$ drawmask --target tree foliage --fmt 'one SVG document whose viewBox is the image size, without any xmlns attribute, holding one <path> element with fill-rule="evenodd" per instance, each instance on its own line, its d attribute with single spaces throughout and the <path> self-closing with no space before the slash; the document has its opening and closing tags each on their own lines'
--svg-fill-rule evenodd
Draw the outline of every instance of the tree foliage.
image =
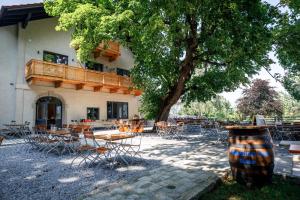
<svg viewBox="0 0 300 200">
<path fill-rule="evenodd" d="M 274 44 L 276 53 L 280 63 L 286 71 L 286 73 L 282 80 L 285 87 L 294 98 L 300 100 L 300 0 L 282 0 L 279 6 L 286 6 L 290 9 L 282 13 L 278 21 L 276 28 L 274 32 Z"/>
<path fill-rule="evenodd" d="M 228 120 L 237 119 L 237 116 L 234 109 L 228 100 L 221 96 L 216 96 L 216 97 L 209 101 L 205 102 L 192 102 L 188 104 L 185 104 L 180 111 L 180 115 L 184 115 L 203 116 L 209 118 L 214 118 L 220 120 Z"/>
<path fill-rule="evenodd" d="M 269 86 L 269 82 L 265 80 L 257 79 L 255 79 L 252 83 L 251 87 L 243 90 L 243 95 L 237 102 L 237 109 L 246 116 L 251 116 L 258 114 L 266 116 L 282 116 L 283 111 L 283 107 L 278 93 L 275 91 L 273 87 Z"/>
<path fill-rule="evenodd" d="M 272 40 L 272 29 L 277 13 L 276 8 L 264 2 L 257 0 L 225 0 L 221 1 L 205 0 L 122 0 L 118 1 L 110 0 L 45 0 L 45 9 L 50 15 L 60 17 L 56 30 L 73 30 L 71 45 L 77 50 L 77 55 L 80 60 L 87 60 L 91 51 L 102 41 L 114 40 L 131 49 L 135 57 L 135 65 L 131 72 L 131 76 L 136 86 L 144 91 L 142 98 L 142 110 L 146 118 L 154 118 L 158 120 L 166 120 L 172 106 L 181 98 L 184 102 L 205 101 L 221 92 L 234 90 L 241 84 L 247 83 L 250 76 L 256 73 L 262 67 L 271 64 L 267 54 L 271 50 Z"/>
<path fill-rule="evenodd" d="M 295 99 L 290 95 L 282 92 L 281 94 L 280 92 L 280 98 L 283 105 L 283 116 L 286 117 L 299 117 L 300 115 L 300 101 L 298 101 Z"/>
</svg>

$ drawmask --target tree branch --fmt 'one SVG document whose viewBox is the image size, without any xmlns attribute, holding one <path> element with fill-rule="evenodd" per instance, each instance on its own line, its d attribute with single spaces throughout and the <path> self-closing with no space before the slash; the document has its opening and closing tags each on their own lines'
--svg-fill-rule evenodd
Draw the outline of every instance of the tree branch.
<svg viewBox="0 0 300 200">
<path fill-rule="evenodd" d="M 271 77 L 275 79 L 277 81 L 283 84 L 283 82 L 275 76 L 272 74 L 270 72 L 264 65 L 263 67 Z"/>
</svg>

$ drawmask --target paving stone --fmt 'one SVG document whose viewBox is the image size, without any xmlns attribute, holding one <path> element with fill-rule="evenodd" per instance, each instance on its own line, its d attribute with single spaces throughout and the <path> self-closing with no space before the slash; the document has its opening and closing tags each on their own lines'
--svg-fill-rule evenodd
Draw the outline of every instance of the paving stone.
<svg viewBox="0 0 300 200">
<path fill-rule="evenodd" d="M 195 198 L 211 189 L 216 184 L 220 177 L 225 175 L 230 168 L 226 152 L 226 147 L 218 144 L 212 145 L 208 143 L 194 143 L 188 147 L 190 148 L 184 148 L 181 151 L 171 148 L 167 144 L 165 148 L 157 147 L 161 150 L 155 150 L 151 152 L 153 157 L 159 158 L 161 163 L 160 167 L 148 171 L 142 176 L 124 183 L 120 183 L 120 187 L 124 191 L 122 199 L 146 199 L 169 200 L 173 199 L 184 200 Z M 286 148 L 280 148 L 278 153 L 276 155 L 274 171 L 284 174 L 291 175 L 292 171 L 292 156 L 289 155 Z M 164 155 L 164 151 L 168 152 L 168 154 Z M 155 157 L 152 153 L 155 152 Z"/>
</svg>

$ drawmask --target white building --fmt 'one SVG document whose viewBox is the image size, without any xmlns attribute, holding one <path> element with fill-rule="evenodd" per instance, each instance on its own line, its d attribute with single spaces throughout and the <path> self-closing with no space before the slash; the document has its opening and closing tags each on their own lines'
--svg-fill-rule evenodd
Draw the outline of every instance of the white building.
<svg viewBox="0 0 300 200">
<path fill-rule="evenodd" d="M 42 4 L 24 4 L 26 5 L 3 6 L 0 12 L 0 107 L 0 125 L 7 123 L 13 120 L 19 123 L 30 121 L 32 125 L 37 124 L 54 124 L 58 126 L 69 123 L 73 120 L 92 118 L 99 122 L 119 118 L 127 119 L 138 113 L 139 96 L 141 91 L 132 89 L 128 71 L 134 64 L 133 55 L 128 49 L 121 47 L 116 43 L 111 42 L 109 49 L 103 49 L 100 45 L 95 51 L 89 63 L 79 63 L 76 58 L 75 50 L 70 47 L 71 32 L 58 32 L 54 29 L 58 19 L 49 17 L 45 12 Z M 93 70 L 86 70 L 86 64 Z"/>
</svg>

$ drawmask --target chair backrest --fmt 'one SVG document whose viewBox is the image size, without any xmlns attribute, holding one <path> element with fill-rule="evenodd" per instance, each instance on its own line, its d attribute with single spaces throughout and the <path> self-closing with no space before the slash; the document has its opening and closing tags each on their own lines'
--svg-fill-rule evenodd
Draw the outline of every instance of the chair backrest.
<svg viewBox="0 0 300 200">
<path fill-rule="evenodd" d="M 82 130 L 85 131 L 89 131 L 91 128 L 91 126 L 89 125 L 81 125 Z"/>
<path fill-rule="evenodd" d="M 131 124 L 131 132 L 134 133 L 140 133 L 144 132 L 144 121 L 142 120 L 133 120 Z"/>
<path fill-rule="evenodd" d="M 42 131 L 43 131 L 47 130 L 47 126 L 45 125 L 36 125 L 35 128 L 35 130 Z"/>
<path fill-rule="evenodd" d="M 156 123 L 156 126 L 160 128 L 162 128 L 167 127 L 168 123 L 165 121 L 160 121 Z"/>
<path fill-rule="evenodd" d="M 72 128 L 71 131 L 73 133 L 81 133 L 83 129 L 80 127 L 74 127 L 76 128 Z"/>
<path fill-rule="evenodd" d="M 73 124 L 69 124 L 69 127 L 68 128 L 72 129 L 76 127 L 77 126 Z"/>
<path fill-rule="evenodd" d="M 86 139 L 94 139 L 95 138 L 93 132 L 91 131 L 83 131 L 83 134 Z"/>
<path fill-rule="evenodd" d="M 4 139 L 4 137 L 0 136 L 0 145 L 1 145 Z"/>
</svg>

